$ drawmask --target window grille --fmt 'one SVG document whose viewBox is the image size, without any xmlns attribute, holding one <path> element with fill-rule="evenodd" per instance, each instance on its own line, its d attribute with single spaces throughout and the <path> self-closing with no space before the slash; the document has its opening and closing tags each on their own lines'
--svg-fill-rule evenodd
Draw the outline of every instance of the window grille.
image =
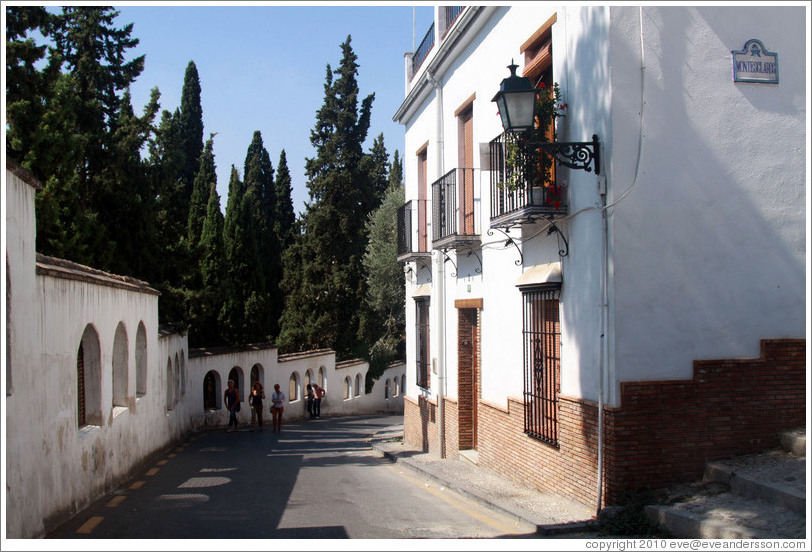
<svg viewBox="0 0 812 552">
<path fill-rule="evenodd" d="M 424 388 L 428 388 L 430 384 L 429 377 L 429 360 L 430 356 L 429 349 L 429 298 L 416 299 L 417 317 L 416 327 L 417 345 L 417 372 L 416 377 L 417 385 Z"/>
<path fill-rule="evenodd" d="M 558 395 L 560 391 L 560 348 L 559 289 L 550 287 L 536 287 L 523 290 L 523 320 L 525 433 L 551 445 L 558 446 Z"/>
<path fill-rule="evenodd" d="M 80 344 L 77 356 L 77 366 L 78 402 L 77 406 L 78 410 L 78 426 L 81 427 L 87 424 L 86 411 L 84 361 L 84 353 L 83 344 Z"/>
</svg>

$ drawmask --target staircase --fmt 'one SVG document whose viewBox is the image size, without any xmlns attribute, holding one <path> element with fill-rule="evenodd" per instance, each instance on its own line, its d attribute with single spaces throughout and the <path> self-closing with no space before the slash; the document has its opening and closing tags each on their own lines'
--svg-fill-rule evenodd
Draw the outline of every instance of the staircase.
<svg viewBox="0 0 812 552">
<path fill-rule="evenodd" d="M 806 537 L 806 448 L 805 429 L 783 433 L 781 440 L 781 448 L 764 453 L 748 455 L 707 463 L 703 479 L 697 483 L 672 489 L 663 504 L 646 506 L 646 514 L 652 523 L 662 526 L 677 538 L 788 539 L 801 539 Z"/>
</svg>

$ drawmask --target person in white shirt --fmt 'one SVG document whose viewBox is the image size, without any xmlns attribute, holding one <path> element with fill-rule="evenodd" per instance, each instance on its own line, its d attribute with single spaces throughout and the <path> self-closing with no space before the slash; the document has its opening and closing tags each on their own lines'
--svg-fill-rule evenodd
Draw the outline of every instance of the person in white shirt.
<svg viewBox="0 0 812 552">
<path fill-rule="evenodd" d="M 284 402 L 286 398 L 284 394 L 280 389 L 280 384 L 274 384 L 274 392 L 271 397 L 272 403 L 271 409 L 273 426 L 273 431 L 276 433 L 281 433 L 281 427 L 284 408 Z"/>
</svg>

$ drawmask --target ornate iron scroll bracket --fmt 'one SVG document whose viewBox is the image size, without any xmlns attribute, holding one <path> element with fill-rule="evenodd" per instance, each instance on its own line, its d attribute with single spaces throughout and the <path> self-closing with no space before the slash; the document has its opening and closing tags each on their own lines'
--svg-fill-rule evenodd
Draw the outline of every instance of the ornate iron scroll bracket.
<svg viewBox="0 0 812 552">
<path fill-rule="evenodd" d="M 506 248 L 511 245 L 515 246 L 520 256 L 519 260 L 518 260 L 513 263 L 517 266 L 521 266 L 523 263 L 523 254 L 521 250 L 510 235 L 498 228 L 492 228 L 487 231 L 487 236 L 493 236 L 493 231 L 496 230 L 503 234 L 506 238 L 505 247 Z"/>
<path fill-rule="evenodd" d="M 458 268 L 456 264 L 447 253 L 445 250 L 439 249 L 438 250 L 436 250 L 443 254 L 444 260 L 443 262 L 452 262 L 450 263 L 454 266 L 454 270 L 455 271 L 450 274 L 452 278 L 456 278 L 457 274 Z"/>
<path fill-rule="evenodd" d="M 592 142 L 523 142 L 522 146 L 528 151 L 538 150 L 543 152 L 554 159 L 559 163 L 570 168 L 592 171 L 594 166 L 596 176 L 600 174 L 600 145 L 597 134 L 593 134 Z"/>
<path fill-rule="evenodd" d="M 569 245 L 568 247 L 568 242 L 561 229 L 557 226 L 552 218 L 545 218 L 545 220 L 551 225 L 547 231 L 548 236 L 555 232 L 560 236 L 564 243 L 565 249 L 559 249 L 559 256 L 564 257 L 568 255 Z"/>
</svg>

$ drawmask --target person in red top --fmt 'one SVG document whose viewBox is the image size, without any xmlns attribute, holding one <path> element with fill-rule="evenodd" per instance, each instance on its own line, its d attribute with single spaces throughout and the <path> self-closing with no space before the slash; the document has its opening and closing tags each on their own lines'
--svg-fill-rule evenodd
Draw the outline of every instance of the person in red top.
<svg viewBox="0 0 812 552">
<path fill-rule="evenodd" d="M 317 384 L 313 384 L 314 397 L 313 404 L 313 416 L 316 418 L 320 418 L 320 407 L 322 398 L 325 396 L 325 389 Z"/>
</svg>

